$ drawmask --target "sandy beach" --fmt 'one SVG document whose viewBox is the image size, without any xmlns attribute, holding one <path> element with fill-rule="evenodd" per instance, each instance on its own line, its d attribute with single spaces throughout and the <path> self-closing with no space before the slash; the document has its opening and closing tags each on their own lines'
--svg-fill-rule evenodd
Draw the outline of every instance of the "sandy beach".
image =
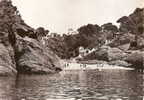
<svg viewBox="0 0 144 100">
<path fill-rule="evenodd" d="M 112 69 L 116 69 L 129 70 L 135 70 L 132 68 L 128 68 L 120 66 L 111 65 L 107 64 L 84 64 L 76 63 L 72 62 L 74 63 L 70 62 L 72 63 L 67 63 L 65 64 L 69 64 L 62 69 L 67 70 L 85 70 L 98 69 L 100 70 L 105 69 L 110 69 L 108 70 Z"/>
</svg>

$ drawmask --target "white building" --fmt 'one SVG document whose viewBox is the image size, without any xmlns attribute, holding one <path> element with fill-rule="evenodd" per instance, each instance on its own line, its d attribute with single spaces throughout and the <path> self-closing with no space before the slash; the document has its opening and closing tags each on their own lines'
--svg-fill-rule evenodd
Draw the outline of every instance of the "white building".
<svg viewBox="0 0 144 100">
<path fill-rule="evenodd" d="M 85 56 L 90 53 L 91 53 L 91 50 L 86 48 L 85 50 L 85 48 L 81 46 L 80 48 L 79 46 L 79 57 L 81 57 Z"/>
</svg>

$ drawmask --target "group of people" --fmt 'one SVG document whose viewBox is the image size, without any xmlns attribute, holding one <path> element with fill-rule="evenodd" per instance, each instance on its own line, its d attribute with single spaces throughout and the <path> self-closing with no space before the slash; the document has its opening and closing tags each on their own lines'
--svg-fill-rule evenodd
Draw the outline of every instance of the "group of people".
<svg viewBox="0 0 144 100">
<path fill-rule="evenodd" d="M 66 64 L 65 62 L 65 68 L 69 66 L 69 65 L 68 61 Z"/>
<path fill-rule="evenodd" d="M 87 66 L 87 64 L 80 64 L 80 67 L 86 68 Z M 104 64 L 96 64 L 98 68 L 99 67 L 104 67 Z M 65 68 L 70 66 L 70 65 L 67 61 L 65 64 Z"/>
<path fill-rule="evenodd" d="M 86 64 L 80 64 L 80 67 L 84 67 L 84 68 L 88 65 Z M 70 64 L 67 62 L 65 63 L 65 67 L 69 67 Z"/>
<path fill-rule="evenodd" d="M 80 64 L 80 68 L 86 68 L 87 66 L 87 64 Z M 66 68 L 70 66 L 70 65 L 67 61 L 64 66 Z"/>
<path fill-rule="evenodd" d="M 80 64 L 80 67 L 86 68 L 87 66 L 87 64 Z"/>
</svg>

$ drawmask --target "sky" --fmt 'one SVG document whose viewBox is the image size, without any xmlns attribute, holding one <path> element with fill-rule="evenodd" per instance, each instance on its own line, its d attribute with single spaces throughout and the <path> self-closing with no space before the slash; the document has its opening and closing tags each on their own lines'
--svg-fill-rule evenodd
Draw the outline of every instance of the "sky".
<svg viewBox="0 0 144 100">
<path fill-rule="evenodd" d="M 51 31 L 52 32 L 62 33 L 66 33 L 69 28 L 73 28 L 75 30 L 79 28 L 81 26 L 88 24 L 96 24 L 101 25 L 108 22 L 112 22 L 112 23 L 116 24 L 116 21 L 121 17 L 126 15 L 126 16 L 133 12 L 137 7 L 144 7 L 144 0 L 12 0 L 14 5 L 17 6 L 23 19 L 24 19 L 27 24 L 35 28 L 42 27 L 43 27 Z"/>
</svg>

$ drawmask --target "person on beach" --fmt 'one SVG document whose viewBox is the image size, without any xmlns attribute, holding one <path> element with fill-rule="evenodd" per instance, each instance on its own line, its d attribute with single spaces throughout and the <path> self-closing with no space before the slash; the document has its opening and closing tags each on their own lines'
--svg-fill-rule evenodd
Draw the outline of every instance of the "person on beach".
<svg viewBox="0 0 144 100">
<path fill-rule="evenodd" d="M 88 65 L 84 64 L 84 68 L 86 68 L 86 66 Z"/>
<path fill-rule="evenodd" d="M 65 68 L 69 66 L 69 65 L 66 61 L 65 66 Z"/>
<path fill-rule="evenodd" d="M 84 65 L 80 64 L 80 68 Z"/>
</svg>

